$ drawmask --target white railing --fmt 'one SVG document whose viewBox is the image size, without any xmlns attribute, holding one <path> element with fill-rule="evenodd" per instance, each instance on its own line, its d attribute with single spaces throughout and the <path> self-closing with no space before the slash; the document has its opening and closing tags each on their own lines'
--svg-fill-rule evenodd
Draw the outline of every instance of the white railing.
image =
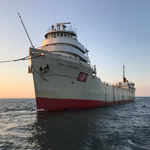
<svg viewBox="0 0 150 150">
<path fill-rule="evenodd" d="M 56 31 L 63 30 L 70 31 L 71 32 L 75 32 L 73 33 L 77 34 L 77 29 L 72 27 L 72 25 L 68 26 L 67 25 L 65 29 L 62 28 L 62 26 L 58 26 L 54 25 L 56 26 L 53 25 L 53 27 L 49 27 L 46 32 L 47 32 L 47 33 L 51 31 L 55 31 L 56 29 Z"/>
</svg>

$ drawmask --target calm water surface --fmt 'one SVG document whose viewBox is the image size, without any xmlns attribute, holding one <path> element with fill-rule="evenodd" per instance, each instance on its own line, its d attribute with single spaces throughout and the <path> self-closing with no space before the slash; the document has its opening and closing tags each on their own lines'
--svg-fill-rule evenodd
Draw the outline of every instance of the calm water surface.
<svg viewBox="0 0 150 150">
<path fill-rule="evenodd" d="M 48 150 L 150 150 L 150 98 L 139 98 L 137 97 L 134 102 L 131 102 L 118 105 L 114 105 L 110 107 L 89 109 L 52 112 L 38 113 L 36 112 L 35 99 L 0 99 L 0 149 L 4 150 L 13 149 L 25 149 Z"/>
</svg>

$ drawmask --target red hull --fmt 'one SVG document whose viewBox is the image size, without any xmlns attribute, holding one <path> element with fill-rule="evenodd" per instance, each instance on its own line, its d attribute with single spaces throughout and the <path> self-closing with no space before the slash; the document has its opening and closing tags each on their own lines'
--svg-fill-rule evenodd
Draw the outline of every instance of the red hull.
<svg viewBox="0 0 150 150">
<path fill-rule="evenodd" d="M 89 108 L 98 107 L 109 106 L 114 104 L 118 104 L 119 103 L 133 101 L 131 100 L 121 101 L 117 102 L 119 101 L 111 102 L 106 102 L 98 100 L 88 100 L 72 99 L 64 99 L 48 98 L 42 98 L 38 97 L 37 99 L 36 97 L 36 106 L 38 110 L 40 110 L 45 111 L 43 110 L 49 111 L 53 111 L 69 109 L 74 109 Z"/>
</svg>

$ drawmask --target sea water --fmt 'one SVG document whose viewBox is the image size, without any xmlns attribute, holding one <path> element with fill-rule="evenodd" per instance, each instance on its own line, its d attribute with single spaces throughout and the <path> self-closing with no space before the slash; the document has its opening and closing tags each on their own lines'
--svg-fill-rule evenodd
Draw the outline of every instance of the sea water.
<svg viewBox="0 0 150 150">
<path fill-rule="evenodd" d="M 87 109 L 50 112 L 38 113 L 37 114 L 36 109 L 35 99 L 0 99 L 0 149 L 3 150 L 15 149 L 56 150 L 150 150 L 150 97 L 136 97 L 135 101 L 116 105 L 110 107 Z"/>
</svg>

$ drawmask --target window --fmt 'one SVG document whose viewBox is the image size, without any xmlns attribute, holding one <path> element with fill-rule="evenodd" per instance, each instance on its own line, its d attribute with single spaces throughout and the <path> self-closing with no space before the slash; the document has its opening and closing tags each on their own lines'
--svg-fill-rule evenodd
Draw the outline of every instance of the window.
<svg viewBox="0 0 150 150">
<path fill-rule="evenodd" d="M 59 37 L 59 31 L 57 34 L 57 37 Z"/>
<path fill-rule="evenodd" d="M 61 31 L 60 36 L 63 36 L 63 33 Z"/>
<path fill-rule="evenodd" d="M 67 36 L 66 32 L 65 34 L 64 32 L 64 36 Z"/>
<path fill-rule="evenodd" d="M 51 35 L 51 38 L 53 38 L 53 32 Z"/>
<path fill-rule="evenodd" d="M 56 38 L 56 33 L 54 33 L 54 38 Z"/>
</svg>

